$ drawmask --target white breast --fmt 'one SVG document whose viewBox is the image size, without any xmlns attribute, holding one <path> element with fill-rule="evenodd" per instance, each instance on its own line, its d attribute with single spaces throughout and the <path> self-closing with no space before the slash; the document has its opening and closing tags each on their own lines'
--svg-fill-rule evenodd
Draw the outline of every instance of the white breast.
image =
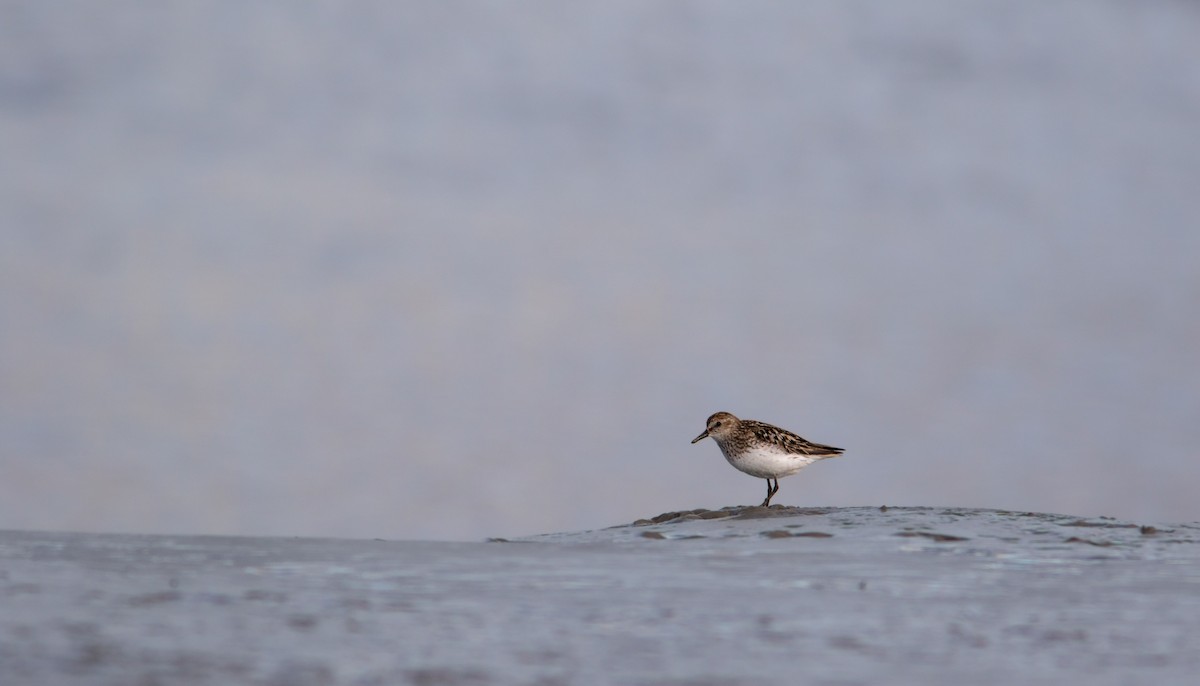
<svg viewBox="0 0 1200 686">
<path fill-rule="evenodd" d="M 808 456 L 791 454 L 760 448 L 753 448 L 745 452 L 735 455 L 722 451 L 729 463 L 737 469 L 745 473 L 761 478 L 779 478 L 791 475 L 816 461 L 831 456 L 827 455 Z"/>
</svg>

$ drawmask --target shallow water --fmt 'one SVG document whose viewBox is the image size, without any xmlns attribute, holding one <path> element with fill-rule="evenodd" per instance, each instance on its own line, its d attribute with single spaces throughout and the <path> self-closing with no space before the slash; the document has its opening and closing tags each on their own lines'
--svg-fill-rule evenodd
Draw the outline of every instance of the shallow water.
<svg viewBox="0 0 1200 686">
<path fill-rule="evenodd" d="M 0 683 L 43 684 L 141 683 L 192 684 L 762 683 L 1047 683 L 1086 678 L 1089 683 L 1190 683 L 1200 665 L 1200 524 L 1155 525 L 1047 514 L 940 508 L 790 508 L 779 506 L 675 513 L 603 530 L 474 543 L 262 538 L 140 536 L 0 532 Z"/>
</svg>

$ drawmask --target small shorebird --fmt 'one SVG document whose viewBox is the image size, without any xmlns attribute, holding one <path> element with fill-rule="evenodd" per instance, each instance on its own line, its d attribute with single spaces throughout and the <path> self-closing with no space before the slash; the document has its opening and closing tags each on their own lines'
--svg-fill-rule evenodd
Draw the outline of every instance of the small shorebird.
<svg viewBox="0 0 1200 686">
<path fill-rule="evenodd" d="M 751 420 L 741 420 L 727 412 L 717 412 L 708 418 L 705 431 L 690 442 L 694 443 L 709 437 L 715 440 L 729 463 L 742 472 L 767 480 L 767 495 L 761 506 L 769 506 L 770 500 L 779 490 L 778 479 L 792 475 L 813 462 L 838 455 L 844 451 L 840 448 L 814 443 L 788 431 L 762 422 Z"/>
</svg>

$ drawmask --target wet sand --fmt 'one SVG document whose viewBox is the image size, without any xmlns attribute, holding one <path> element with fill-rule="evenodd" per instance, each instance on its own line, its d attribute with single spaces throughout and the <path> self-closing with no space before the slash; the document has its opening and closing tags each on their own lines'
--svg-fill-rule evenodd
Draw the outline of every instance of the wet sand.
<svg viewBox="0 0 1200 686">
<path fill-rule="evenodd" d="M 144 536 L 0 531 L 0 684 L 584 684 L 617 683 L 706 684 L 814 683 L 831 684 L 1192 683 L 1200 668 L 1200 524 L 1150 524 L 1060 515 L 952 508 L 797 508 L 775 506 L 670 513 L 603 530 L 474 543 L 310 539 Z"/>
</svg>

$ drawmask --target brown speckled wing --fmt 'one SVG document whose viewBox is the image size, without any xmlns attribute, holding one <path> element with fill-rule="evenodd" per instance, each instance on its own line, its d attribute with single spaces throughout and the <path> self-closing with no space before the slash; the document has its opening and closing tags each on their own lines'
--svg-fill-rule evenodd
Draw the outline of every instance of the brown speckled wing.
<svg viewBox="0 0 1200 686">
<path fill-rule="evenodd" d="M 751 420 L 743 420 L 742 425 L 751 430 L 757 439 L 764 442 L 782 444 L 789 453 L 801 455 L 837 455 L 842 453 L 843 449 L 835 447 L 811 442 L 793 433 L 765 423 Z"/>
</svg>

